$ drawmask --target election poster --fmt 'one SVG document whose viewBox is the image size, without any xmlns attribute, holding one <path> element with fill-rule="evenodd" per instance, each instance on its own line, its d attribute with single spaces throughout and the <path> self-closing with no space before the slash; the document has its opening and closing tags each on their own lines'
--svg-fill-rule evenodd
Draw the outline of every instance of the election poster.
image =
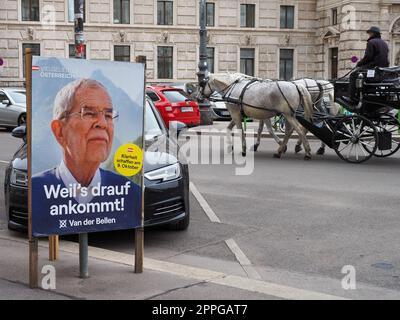
<svg viewBox="0 0 400 320">
<path fill-rule="evenodd" d="M 143 158 L 144 78 L 145 69 L 144 64 L 123 62 L 97 61 L 34 56 L 32 62 L 31 162 L 31 197 L 32 233 L 34 237 L 95 232 L 137 228 L 142 226 L 142 178 Z"/>
</svg>

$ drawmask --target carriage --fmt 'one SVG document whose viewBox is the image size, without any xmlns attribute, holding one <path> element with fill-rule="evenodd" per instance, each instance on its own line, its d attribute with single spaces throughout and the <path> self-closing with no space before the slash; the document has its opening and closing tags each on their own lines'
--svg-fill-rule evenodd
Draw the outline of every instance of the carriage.
<svg viewBox="0 0 400 320">
<path fill-rule="evenodd" d="M 361 163 L 368 160 L 372 157 L 388 157 L 400 150 L 400 141 L 395 137 L 400 129 L 400 123 L 396 115 L 400 107 L 400 67 L 392 67 L 388 68 L 377 68 L 370 70 L 359 70 L 356 82 L 357 93 L 360 101 L 356 106 L 349 103 L 344 97 L 348 96 L 350 81 L 347 77 L 333 81 L 335 89 L 335 101 L 348 111 L 346 115 L 332 116 L 322 112 L 314 112 L 312 122 L 306 120 L 303 112 L 298 111 L 296 117 L 303 126 L 336 152 L 339 157 L 345 161 L 353 163 Z"/>
</svg>

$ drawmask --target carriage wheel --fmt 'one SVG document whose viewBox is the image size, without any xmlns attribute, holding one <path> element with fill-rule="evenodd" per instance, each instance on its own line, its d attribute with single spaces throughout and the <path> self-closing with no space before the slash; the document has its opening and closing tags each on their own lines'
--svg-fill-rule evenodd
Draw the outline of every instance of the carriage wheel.
<svg viewBox="0 0 400 320">
<path fill-rule="evenodd" d="M 387 150 L 381 150 L 377 149 L 374 154 L 377 157 L 388 157 L 396 153 L 400 148 L 400 142 L 393 138 L 393 135 L 397 133 L 400 129 L 400 123 L 397 118 L 389 114 L 384 114 L 377 120 L 372 120 L 377 129 L 378 133 L 390 133 L 392 136 L 391 144 L 392 142 L 392 148 Z"/>
<path fill-rule="evenodd" d="M 355 114 L 350 116 L 346 116 L 337 122 L 333 135 L 333 145 L 336 153 L 344 161 L 352 163 L 361 163 L 370 159 L 376 152 L 378 145 L 378 131 L 372 122 L 364 117 Z"/>
</svg>

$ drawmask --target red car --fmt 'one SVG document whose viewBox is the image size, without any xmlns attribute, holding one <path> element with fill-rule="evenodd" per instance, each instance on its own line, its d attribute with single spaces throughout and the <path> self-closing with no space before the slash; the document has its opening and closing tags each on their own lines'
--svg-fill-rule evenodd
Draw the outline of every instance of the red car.
<svg viewBox="0 0 400 320">
<path fill-rule="evenodd" d="M 169 127 L 169 121 L 179 121 L 185 123 L 189 127 L 198 126 L 200 123 L 200 113 L 198 103 L 190 98 L 183 90 L 168 86 L 148 86 L 146 89 L 146 93 L 153 102 L 160 113 L 168 129 Z"/>
</svg>

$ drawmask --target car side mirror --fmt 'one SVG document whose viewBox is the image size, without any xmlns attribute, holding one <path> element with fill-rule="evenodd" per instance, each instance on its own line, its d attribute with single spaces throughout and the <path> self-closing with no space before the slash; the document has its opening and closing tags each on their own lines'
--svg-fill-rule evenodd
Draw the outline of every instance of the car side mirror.
<svg viewBox="0 0 400 320">
<path fill-rule="evenodd" d="M 9 106 L 11 104 L 10 101 L 11 100 L 4 100 L 3 99 L 2 104 L 6 104 L 4 105 Z"/>
<path fill-rule="evenodd" d="M 26 140 L 26 127 L 27 126 L 23 125 L 18 127 L 14 129 L 13 129 L 12 133 L 11 133 L 13 137 L 23 139 L 25 142 Z"/>
</svg>

